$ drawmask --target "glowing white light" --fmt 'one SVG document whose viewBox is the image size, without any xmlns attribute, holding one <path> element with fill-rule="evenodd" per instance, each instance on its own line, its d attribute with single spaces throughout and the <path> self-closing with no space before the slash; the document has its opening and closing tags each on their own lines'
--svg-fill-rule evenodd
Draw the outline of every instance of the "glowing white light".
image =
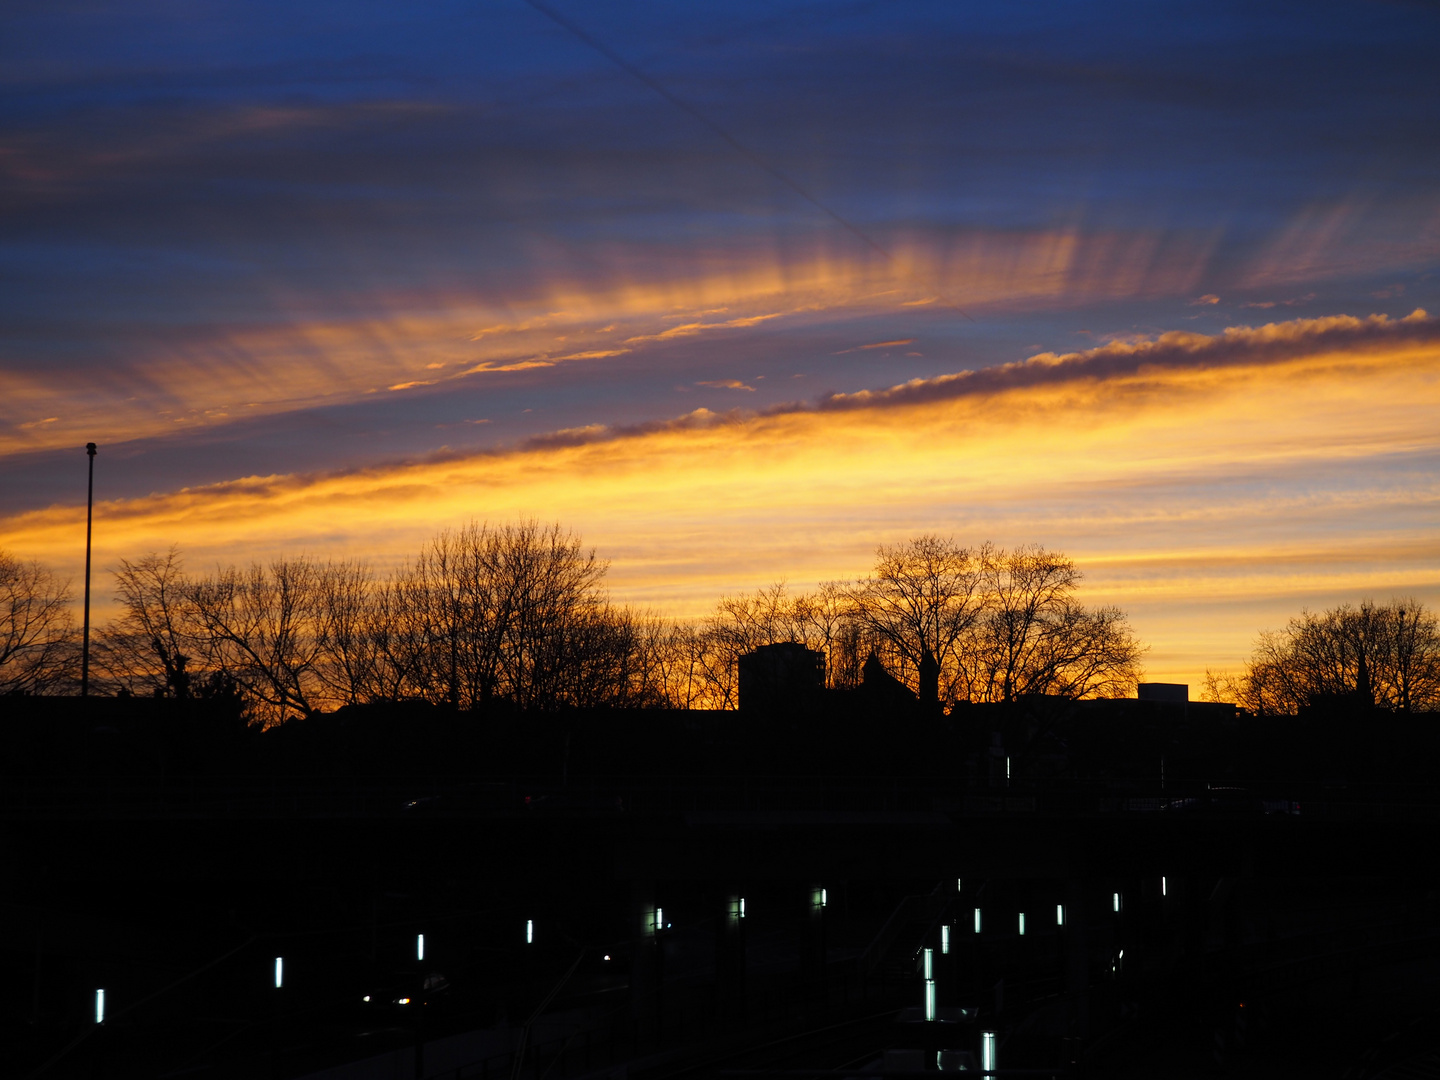
<svg viewBox="0 0 1440 1080">
<path fill-rule="evenodd" d="M 607 962 L 611 960 L 611 956 L 608 954 L 606 954 L 603 959 Z"/>
<path fill-rule="evenodd" d="M 924 978 L 928 981 L 934 979 L 933 968 L 933 951 L 930 947 L 923 950 L 923 964 Z"/>
<path fill-rule="evenodd" d="M 371 1001 L 371 996 L 367 994 L 363 997 L 362 1001 L 367 1003 Z"/>
<path fill-rule="evenodd" d="M 1162 890 L 1162 897 L 1168 895 L 1167 886 L 1167 878 L 1163 875 L 1161 880 Z"/>
<path fill-rule="evenodd" d="M 925 1019 L 933 1022 L 936 1018 L 936 993 L 934 980 L 927 978 L 925 985 Z"/>
<path fill-rule="evenodd" d="M 998 1069 L 997 1058 L 996 1033 L 991 1031 L 984 1031 L 981 1037 L 981 1068 L 983 1073 L 992 1073 Z"/>
<path fill-rule="evenodd" d="M 425 943 L 423 933 L 417 935 L 417 961 L 424 961 Z"/>
<path fill-rule="evenodd" d="M 1024 936 L 1026 927 L 1025 918 L 1025 913 L 1021 912 L 1018 916 L 1018 932 L 1020 936 Z"/>
<path fill-rule="evenodd" d="M 283 957 L 276 956 L 275 960 L 274 973 L 274 984 L 276 989 L 283 988 Z"/>
<path fill-rule="evenodd" d="M 963 878 L 957 878 L 957 892 L 963 892 Z"/>
<path fill-rule="evenodd" d="M 827 890 L 822 887 L 820 891 L 820 905 L 823 909 L 827 904 Z"/>
<path fill-rule="evenodd" d="M 981 909 L 978 907 L 974 909 L 974 933 L 981 933 L 982 920 L 981 913 Z"/>
<path fill-rule="evenodd" d="M 1006 777 L 1007 783 L 1011 778 L 1011 760 L 1008 755 L 1005 760 L 1006 764 Z"/>
<path fill-rule="evenodd" d="M 97 989 L 95 993 L 95 1024 L 102 1024 L 104 1021 L 105 1007 L 105 989 Z"/>
<path fill-rule="evenodd" d="M 409 997 L 399 998 L 397 1003 L 402 1006 L 407 1005 L 410 1003 Z"/>
<path fill-rule="evenodd" d="M 1056 904 L 1056 926 L 1064 926 L 1064 907 L 1060 904 Z"/>
<path fill-rule="evenodd" d="M 664 928 L 663 908 L 657 907 L 654 913 L 654 927 L 657 932 L 660 929 Z"/>
<path fill-rule="evenodd" d="M 527 920 L 526 925 L 526 944 L 533 943 L 534 929 L 533 920 Z"/>
<path fill-rule="evenodd" d="M 743 919 L 746 914 L 745 901 L 745 897 L 739 897 L 739 917 Z"/>
<path fill-rule="evenodd" d="M 943 955 L 948 955 L 950 950 L 950 926 L 947 924 L 941 926 L 941 951 Z"/>
<path fill-rule="evenodd" d="M 1113 895 L 1113 910 L 1118 913 L 1121 909 L 1121 894 L 1116 891 Z"/>
</svg>

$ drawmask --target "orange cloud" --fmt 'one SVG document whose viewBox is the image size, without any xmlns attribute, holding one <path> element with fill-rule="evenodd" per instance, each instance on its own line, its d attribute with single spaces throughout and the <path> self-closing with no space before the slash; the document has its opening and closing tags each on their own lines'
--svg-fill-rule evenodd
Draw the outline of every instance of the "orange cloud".
<svg viewBox="0 0 1440 1080">
<path fill-rule="evenodd" d="M 435 529 L 471 519 L 555 518 L 578 529 L 613 562 L 611 585 L 617 597 L 683 616 L 704 611 L 719 594 L 784 577 L 796 585 L 863 572 L 876 545 L 927 530 L 1007 543 L 1036 541 L 1070 552 L 1088 572 L 1089 597 L 1123 605 L 1152 646 L 1151 675 L 1197 683 L 1205 667 L 1242 657 L 1259 627 L 1280 624 L 1291 611 L 1363 595 L 1413 594 L 1440 601 L 1440 327 L 1420 313 L 1406 320 L 1327 318 L 1105 346 L 1068 356 L 1040 356 L 989 374 L 968 373 L 761 414 L 701 410 L 661 423 L 621 429 L 594 426 L 555 433 L 520 446 L 317 476 L 254 477 L 96 507 L 98 565 L 179 542 L 195 567 L 283 552 L 360 555 L 383 567 L 411 552 Z M 69 506 L 0 519 L 0 547 L 54 561 L 60 552 L 83 553 L 83 507 Z"/>
<path fill-rule="evenodd" d="M 833 355 L 843 355 L 851 352 L 877 349 L 898 347 L 911 344 L 917 339 L 911 338 L 881 342 L 857 346 L 851 349 L 841 350 Z"/>
<path fill-rule="evenodd" d="M 1102 234 L 1063 229 L 1038 233 L 973 233 L 938 244 L 931 236 L 898 239 L 893 260 L 771 251 L 744 254 L 697 252 L 684 272 L 632 273 L 623 265 L 606 272 L 604 283 L 556 281 L 534 295 L 496 298 L 443 291 L 428 295 L 378 295 L 365 298 L 366 317 L 316 321 L 297 297 L 293 319 L 282 310 L 272 324 L 217 325 L 186 332 L 167 330 L 78 380 L 71 371 L 38 368 L 0 370 L 0 456 L 84 443 L 96 438 L 108 444 L 357 401 L 385 389 L 435 383 L 440 394 L 445 380 L 603 361 L 639 349 L 688 338 L 778 324 L 794 328 L 935 304 L 937 285 L 972 312 L 1130 296 L 1189 294 L 1199 279 L 1207 248 L 1147 234 Z M 306 115 L 247 118 L 244 123 L 309 123 Z M 557 336 L 567 343 L 564 355 L 552 355 Z"/>
</svg>

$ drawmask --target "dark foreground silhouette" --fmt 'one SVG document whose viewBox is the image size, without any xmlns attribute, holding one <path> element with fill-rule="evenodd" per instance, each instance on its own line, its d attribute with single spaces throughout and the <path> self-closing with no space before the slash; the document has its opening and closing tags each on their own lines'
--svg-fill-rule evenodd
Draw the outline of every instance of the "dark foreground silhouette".
<svg viewBox="0 0 1440 1080">
<path fill-rule="evenodd" d="M 257 730 L 233 700 L 7 698 L 0 702 L 6 734 L 3 1045 L 15 1076 L 424 1076 L 729 1075 L 930 1071 L 979 1058 L 992 1031 L 1001 1066 L 1053 1075 L 1368 1075 L 1430 1051 L 1440 934 L 1433 852 L 1440 824 L 1432 724 L 1338 699 L 1289 718 L 1241 718 L 1230 707 L 1158 700 L 1024 702 L 941 711 L 876 676 L 845 693 L 751 693 L 739 711 L 450 709 L 417 702 L 351 707 Z M 924 949 L 929 948 L 936 1020 L 925 1020 Z M 105 1023 L 95 1024 L 96 991 L 104 989 Z"/>
</svg>

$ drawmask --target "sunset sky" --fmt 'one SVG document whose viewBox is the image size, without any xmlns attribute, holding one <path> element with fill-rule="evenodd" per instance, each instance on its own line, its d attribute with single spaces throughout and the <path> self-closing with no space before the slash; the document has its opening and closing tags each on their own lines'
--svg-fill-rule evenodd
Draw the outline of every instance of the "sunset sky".
<svg viewBox="0 0 1440 1080">
<path fill-rule="evenodd" d="M 96 441 L 96 585 L 103 605 L 116 561 L 179 543 L 191 570 L 285 553 L 365 557 L 383 571 L 443 526 L 531 517 L 570 525 L 611 562 L 611 595 L 679 618 L 704 614 L 719 596 L 785 579 L 796 589 L 865 572 L 877 545 L 932 531 L 966 542 L 1040 543 L 1078 560 L 1088 601 L 1120 604 L 1149 646 L 1149 677 L 1200 684 L 1206 668 L 1238 667 L 1257 634 L 1304 608 L 1409 595 L 1440 606 L 1440 6 L 1418 3 L 1262 4 L 661 3 L 489 0 L 461 4 L 59 3 L 6 4 L 0 32 L 0 546 L 78 579 L 84 563 L 85 442 Z"/>
</svg>

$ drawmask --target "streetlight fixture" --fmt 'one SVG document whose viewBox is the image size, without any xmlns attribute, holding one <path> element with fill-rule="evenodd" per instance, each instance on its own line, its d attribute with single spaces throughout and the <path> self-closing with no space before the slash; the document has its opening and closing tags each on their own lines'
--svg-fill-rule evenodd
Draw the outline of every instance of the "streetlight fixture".
<svg viewBox="0 0 1440 1080">
<path fill-rule="evenodd" d="M 93 484 L 94 462 L 98 446 L 93 442 L 85 444 L 89 461 L 88 472 L 85 572 L 83 610 L 81 693 L 81 697 L 88 696 L 89 680 L 90 604 L 91 580 L 91 557 L 93 514 Z"/>
</svg>

